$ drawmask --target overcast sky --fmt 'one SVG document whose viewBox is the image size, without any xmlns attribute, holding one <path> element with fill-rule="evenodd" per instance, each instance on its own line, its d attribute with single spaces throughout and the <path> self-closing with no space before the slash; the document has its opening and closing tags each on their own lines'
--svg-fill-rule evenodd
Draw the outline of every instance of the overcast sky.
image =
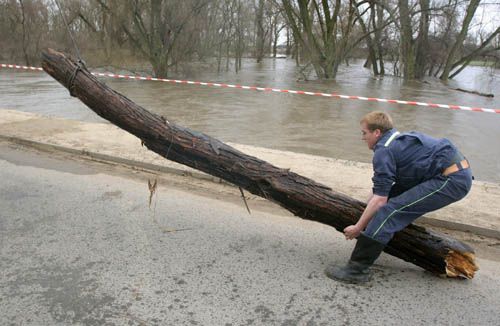
<svg viewBox="0 0 500 326">
<path fill-rule="evenodd" d="M 482 27 L 478 26 L 482 23 L 483 27 L 482 28 L 487 32 L 491 32 L 500 26 L 500 0 L 483 0 L 479 6 L 474 17 L 474 21 L 475 25 L 472 30 L 478 30 Z"/>
</svg>

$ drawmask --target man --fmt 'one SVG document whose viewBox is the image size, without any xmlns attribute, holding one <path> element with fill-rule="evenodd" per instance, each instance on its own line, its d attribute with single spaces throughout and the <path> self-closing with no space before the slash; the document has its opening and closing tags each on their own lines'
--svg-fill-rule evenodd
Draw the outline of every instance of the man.
<svg viewBox="0 0 500 326">
<path fill-rule="evenodd" d="M 357 223 L 343 229 L 347 240 L 357 238 L 357 242 L 347 265 L 343 267 L 329 266 L 325 272 L 328 277 L 348 283 L 363 283 L 369 280 L 369 268 L 378 257 L 395 233 L 403 229 L 417 218 L 426 213 L 439 209 L 463 198 L 470 190 L 472 183 L 472 176 L 468 161 L 448 139 L 437 139 L 418 132 L 400 133 L 394 129 L 391 117 L 386 113 L 374 111 L 364 116 L 360 122 L 363 140 L 367 143 L 369 149 L 374 150 L 373 163 L 374 174 L 372 194 L 363 213 Z"/>
</svg>

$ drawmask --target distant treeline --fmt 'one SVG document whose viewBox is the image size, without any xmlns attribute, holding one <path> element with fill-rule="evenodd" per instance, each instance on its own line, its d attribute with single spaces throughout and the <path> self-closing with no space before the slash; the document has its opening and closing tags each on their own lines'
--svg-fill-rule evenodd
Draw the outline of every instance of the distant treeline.
<svg viewBox="0 0 500 326">
<path fill-rule="evenodd" d="M 320 79 L 335 79 L 339 66 L 352 58 L 366 58 L 365 65 L 376 75 L 392 74 L 407 79 L 420 79 L 426 76 L 434 76 L 445 80 L 452 78 L 473 61 L 489 61 L 496 65 L 500 60 L 500 29 L 498 21 L 500 1 L 459 0 L 228 0 L 0 0 L 0 61 L 38 65 L 40 50 L 47 47 L 74 53 L 68 30 L 72 33 L 85 59 L 95 65 L 118 65 L 129 61 L 147 63 L 153 75 L 166 78 L 171 70 L 191 62 L 215 64 L 218 70 L 242 69 L 242 57 L 252 57 L 259 62 L 265 57 L 281 54 L 294 58 L 303 71 L 310 70 Z"/>
</svg>

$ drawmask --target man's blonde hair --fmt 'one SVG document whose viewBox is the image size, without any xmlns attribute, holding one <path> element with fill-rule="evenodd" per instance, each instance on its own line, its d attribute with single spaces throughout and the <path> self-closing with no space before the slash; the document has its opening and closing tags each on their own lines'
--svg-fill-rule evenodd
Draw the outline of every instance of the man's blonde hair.
<svg viewBox="0 0 500 326">
<path fill-rule="evenodd" d="M 380 111 L 374 111 L 367 114 L 361 119 L 360 123 L 366 123 L 368 129 L 372 132 L 378 129 L 383 133 L 393 128 L 393 124 L 392 119 L 388 114 Z"/>
</svg>

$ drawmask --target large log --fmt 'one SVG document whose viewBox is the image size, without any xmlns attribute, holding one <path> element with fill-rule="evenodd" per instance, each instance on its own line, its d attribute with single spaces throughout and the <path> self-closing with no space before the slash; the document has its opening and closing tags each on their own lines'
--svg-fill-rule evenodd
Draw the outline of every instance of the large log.
<svg viewBox="0 0 500 326">
<path fill-rule="evenodd" d="M 288 170 L 276 167 L 262 160 L 245 154 L 205 134 L 193 131 L 178 125 L 146 110 L 107 86 L 70 58 L 61 53 L 49 49 L 42 54 L 42 65 L 44 70 L 68 89 L 72 95 L 78 98 L 101 117 L 138 137 L 151 150 L 168 159 L 202 171 L 225 180 L 276 203 L 302 218 L 330 225 L 340 232 L 347 226 L 355 223 L 365 208 L 366 204 L 334 191 L 330 188 Z M 419 266 L 435 274 L 471 279 L 477 269 L 473 248 L 456 240 L 415 225 L 412 225 L 397 233 L 385 249 L 387 253 Z"/>
</svg>

